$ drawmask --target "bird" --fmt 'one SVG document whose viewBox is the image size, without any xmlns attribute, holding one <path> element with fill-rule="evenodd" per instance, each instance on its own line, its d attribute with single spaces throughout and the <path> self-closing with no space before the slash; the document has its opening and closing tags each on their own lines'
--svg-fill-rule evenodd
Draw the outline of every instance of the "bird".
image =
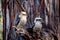
<svg viewBox="0 0 60 40">
<path fill-rule="evenodd" d="M 25 25 L 27 21 L 27 16 L 26 12 L 23 12 L 23 10 L 19 16 L 20 20 L 20 21 L 18 25 L 16 26 L 20 28 L 21 27 Z"/>
<path fill-rule="evenodd" d="M 18 32 L 24 33 L 24 30 L 23 28 L 27 22 L 27 13 L 25 11 L 21 11 L 19 15 L 19 19 L 20 18 L 18 25 L 16 26 L 18 27 L 12 26 L 16 28 Z M 23 32 L 21 32 L 22 30 Z"/>
<path fill-rule="evenodd" d="M 40 33 L 40 32 L 42 28 L 42 18 L 38 17 L 36 17 L 34 21 L 34 23 L 33 32 Z"/>
</svg>

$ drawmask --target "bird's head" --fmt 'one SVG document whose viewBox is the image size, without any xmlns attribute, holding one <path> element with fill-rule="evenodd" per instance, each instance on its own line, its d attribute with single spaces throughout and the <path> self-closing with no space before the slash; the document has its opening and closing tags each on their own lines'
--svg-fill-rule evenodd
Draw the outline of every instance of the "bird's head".
<svg viewBox="0 0 60 40">
<path fill-rule="evenodd" d="M 23 11 L 21 11 L 19 17 L 23 16 L 27 17 L 27 13 Z"/>
<path fill-rule="evenodd" d="M 41 22 L 42 24 L 42 18 L 38 17 L 36 17 L 34 21 L 34 23 Z"/>
</svg>

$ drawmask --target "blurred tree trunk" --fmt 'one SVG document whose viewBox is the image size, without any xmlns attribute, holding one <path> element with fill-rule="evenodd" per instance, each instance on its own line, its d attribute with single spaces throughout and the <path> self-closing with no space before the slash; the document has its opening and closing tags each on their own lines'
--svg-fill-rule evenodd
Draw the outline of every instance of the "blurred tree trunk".
<svg viewBox="0 0 60 40">
<path fill-rule="evenodd" d="M 55 22 L 53 23 L 57 24 L 57 34 L 58 40 L 60 40 L 59 37 L 60 39 L 60 30 L 59 32 L 60 28 L 60 27 L 59 23 L 60 25 L 59 21 L 59 0 L 55 0 Z"/>
<path fill-rule="evenodd" d="M 6 40 L 6 0 L 1 0 L 2 2 L 2 7 L 3 19 L 3 40 Z"/>
</svg>

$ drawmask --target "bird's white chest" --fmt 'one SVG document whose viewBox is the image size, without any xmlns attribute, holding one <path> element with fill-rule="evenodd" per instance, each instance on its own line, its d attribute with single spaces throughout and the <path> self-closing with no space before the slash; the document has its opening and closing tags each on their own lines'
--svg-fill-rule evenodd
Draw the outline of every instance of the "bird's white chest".
<svg viewBox="0 0 60 40">
<path fill-rule="evenodd" d="M 22 16 L 21 21 L 27 21 L 27 18 L 23 17 Z"/>
<path fill-rule="evenodd" d="M 21 17 L 21 21 L 20 19 L 21 24 L 24 24 L 25 25 L 27 21 L 27 18 L 25 17 Z"/>
<path fill-rule="evenodd" d="M 41 26 L 41 23 L 40 22 L 36 22 L 35 25 L 36 26 Z"/>
<path fill-rule="evenodd" d="M 33 31 L 37 32 L 35 31 L 40 31 L 42 27 L 42 24 L 40 22 L 36 22 L 34 27 L 33 30 Z"/>
</svg>

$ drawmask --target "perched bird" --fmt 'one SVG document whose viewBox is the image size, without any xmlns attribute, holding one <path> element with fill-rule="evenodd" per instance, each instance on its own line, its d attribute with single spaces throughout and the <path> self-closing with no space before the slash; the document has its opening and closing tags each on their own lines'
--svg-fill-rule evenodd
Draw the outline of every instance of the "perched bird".
<svg viewBox="0 0 60 40">
<path fill-rule="evenodd" d="M 23 12 L 23 10 L 19 16 L 20 20 L 20 21 L 18 25 L 16 26 L 20 28 L 26 24 L 27 20 L 27 16 L 26 12 Z"/>
<path fill-rule="evenodd" d="M 27 20 L 27 16 L 26 12 L 22 11 L 21 12 L 19 15 L 20 20 L 16 28 L 14 25 L 13 28 L 14 26 L 17 30 L 18 32 L 19 30 L 22 31 L 23 30 L 23 26 L 26 24 Z"/>
<path fill-rule="evenodd" d="M 41 19 L 43 18 L 37 17 L 36 17 L 34 21 L 35 26 L 33 28 L 33 32 L 35 32 L 40 33 L 40 32 L 42 28 L 42 20 Z"/>
</svg>

